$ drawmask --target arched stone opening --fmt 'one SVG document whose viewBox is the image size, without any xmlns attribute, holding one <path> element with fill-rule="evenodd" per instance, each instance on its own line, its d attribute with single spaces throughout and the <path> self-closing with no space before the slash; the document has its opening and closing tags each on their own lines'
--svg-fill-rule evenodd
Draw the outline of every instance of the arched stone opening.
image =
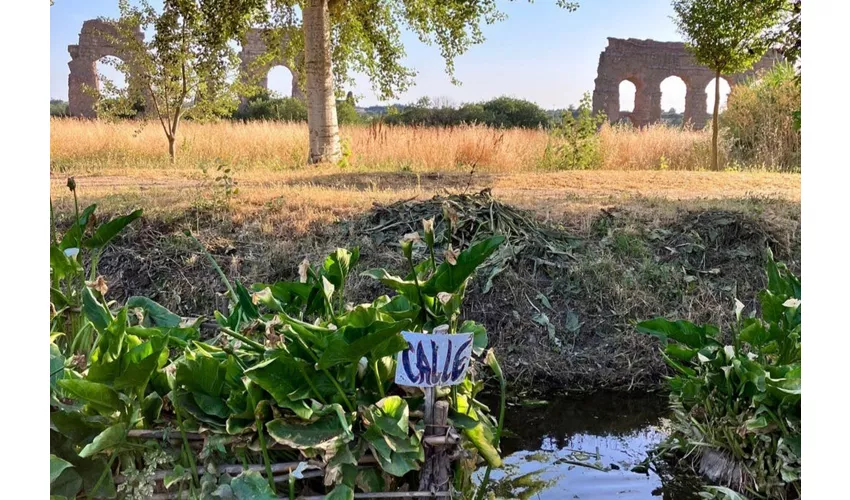
<svg viewBox="0 0 850 500">
<path fill-rule="evenodd" d="M 634 125 L 636 124 L 634 115 L 640 82 L 633 78 L 627 77 L 619 82 L 617 89 L 618 100 L 617 105 L 617 118 L 609 121 L 616 124 L 629 124 Z"/>
<path fill-rule="evenodd" d="M 661 81 L 660 88 L 661 95 L 660 102 L 660 113 L 659 120 L 664 124 L 678 126 L 682 125 L 687 91 L 687 85 L 685 80 L 677 75 L 671 75 Z"/>
<path fill-rule="evenodd" d="M 628 79 L 623 79 L 618 86 L 619 100 L 619 109 L 621 116 L 625 113 L 631 113 L 634 111 L 635 99 L 637 92 L 637 85 L 632 81 Z"/>
<path fill-rule="evenodd" d="M 289 68 L 283 65 L 275 65 L 270 68 L 266 76 L 266 87 L 270 95 L 276 97 L 291 97 L 293 92 L 293 82 L 297 88 L 297 81 L 294 82 L 295 76 Z"/>
<path fill-rule="evenodd" d="M 705 91 L 707 96 L 706 103 L 706 112 L 710 117 L 712 114 L 714 109 L 715 91 L 715 86 L 716 78 L 712 78 L 705 87 Z M 720 80 L 720 86 L 719 90 L 720 94 L 720 113 L 725 109 L 728 96 L 731 90 L 731 83 L 729 79 L 721 75 Z"/>
</svg>

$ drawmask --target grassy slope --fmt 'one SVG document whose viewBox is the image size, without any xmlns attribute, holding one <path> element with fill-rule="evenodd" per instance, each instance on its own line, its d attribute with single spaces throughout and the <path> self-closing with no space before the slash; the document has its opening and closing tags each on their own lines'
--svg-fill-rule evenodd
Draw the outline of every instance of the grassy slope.
<svg viewBox="0 0 850 500">
<path fill-rule="evenodd" d="M 230 275 L 246 282 L 293 278 L 301 258 L 318 259 L 336 246 L 360 245 L 362 257 L 361 270 L 379 266 L 400 269 L 397 248 L 368 233 L 362 214 L 375 202 L 386 204 L 401 199 L 427 199 L 444 188 L 460 191 L 492 186 L 495 198 L 533 210 L 538 217 L 579 238 L 580 243 L 565 271 L 549 273 L 528 268 L 510 269 L 498 277 L 490 294 L 482 295 L 479 282 L 469 294 L 467 315 L 486 324 L 515 388 L 586 390 L 604 388 L 659 388 L 664 369 L 653 340 L 633 333 L 631 322 L 657 315 L 728 324 L 735 295 L 747 303 L 762 285 L 762 251 L 769 244 L 776 255 L 798 269 L 800 252 L 799 175 L 679 172 L 577 172 L 545 174 L 469 176 L 441 174 L 368 174 L 330 170 L 236 175 L 241 191 L 227 206 L 220 185 L 174 173 L 77 178 L 84 204 L 96 200 L 107 213 L 143 207 L 147 216 L 104 256 L 101 269 L 110 283 L 109 297 L 120 301 L 133 294 L 147 295 L 184 315 L 210 315 L 215 307 L 223 307 L 221 283 L 181 234 L 185 227 L 197 232 Z M 351 301 L 358 302 L 388 291 L 364 278 L 355 278 L 348 288 Z M 51 194 L 65 224 L 72 205 L 63 178 L 55 177 Z M 555 328 L 555 340 L 532 318 L 539 310 L 546 313 Z M 548 310 L 538 294 L 546 296 L 552 307 Z"/>
</svg>

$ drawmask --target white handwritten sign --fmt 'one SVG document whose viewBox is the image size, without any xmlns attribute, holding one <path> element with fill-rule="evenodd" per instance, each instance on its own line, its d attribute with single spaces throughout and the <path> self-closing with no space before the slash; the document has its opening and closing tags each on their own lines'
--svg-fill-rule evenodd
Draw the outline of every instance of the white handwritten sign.
<svg viewBox="0 0 850 500">
<path fill-rule="evenodd" d="M 395 382 L 400 385 L 422 387 L 446 386 L 459 384 L 463 379 L 467 370 L 472 350 L 473 334 L 427 334 L 408 332 L 401 332 L 409 346 L 398 353 Z"/>
</svg>

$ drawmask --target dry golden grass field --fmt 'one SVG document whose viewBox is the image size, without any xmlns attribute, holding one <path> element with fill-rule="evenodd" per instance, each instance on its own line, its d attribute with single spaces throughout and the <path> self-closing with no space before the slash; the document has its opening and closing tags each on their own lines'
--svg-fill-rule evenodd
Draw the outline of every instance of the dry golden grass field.
<svg viewBox="0 0 850 500">
<path fill-rule="evenodd" d="M 346 162 L 353 168 L 387 171 L 464 171 L 474 164 L 480 172 L 524 172 L 540 170 L 547 145 L 558 146 L 543 129 L 499 129 L 473 125 L 448 128 L 376 125 L 343 126 L 341 130 L 343 148 L 350 152 Z M 178 168 L 193 168 L 204 163 L 224 162 L 235 166 L 276 171 L 302 167 L 307 154 L 307 127 L 302 123 L 223 121 L 205 124 L 184 122 L 178 137 Z M 104 170 L 169 169 L 166 141 L 159 125 L 153 122 L 143 125 L 136 122 L 95 122 L 84 120 L 51 118 L 51 158 L 54 169 L 69 168 L 97 171 Z M 709 166 L 710 134 L 706 131 L 693 131 L 659 125 L 639 130 L 604 126 L 600 135 L 603 170 L 704 170 Z"/>
<path fill-rule="evenodd" d="M 758 197 L 800 202 L 800 175 L 762 172 L 706 172 L 709 135 L 703 131 L 688 131 L 660 126 L 638 131 L 605 127 L 602 132 L 603 169 L 590 171 L 552 171 L 539 168 L 539 161 L 549 139 L 545 131 L 516 129 L 500 130 L 474 126 L 435 128 L 363 126 L 342 127 L 342 138 L 351 152 L 347 166 L 305 167 L 307 132 L 304 124 L 261 122 L 184 123 L 176 164 L 168 162 L 165 139 L 156 124 L 115 123 L 51 118 L 51 192 L 61 210 L 70 200 L 64 185 L 66 176 L 76 175 L 84 201 L 98 201 L 106 209 L 140 204 L 150 214 L 177 213 L 227 199 L 225 181 L 216 179 L 219 165 L 227 167 L 239 193 L 227 200 L 228 209 L 236 221 L 262 214 L 265 225 L 283 221 L 292 229 L 305 230 L 315 221 L 325 223 L 369 209 L 373 202 L 383 203 L 412 198 L 427 198 L 442 192 L 474 192 L 488 187 L 502 201 L 533 209 L 543 217 L 557 218 L 566 213 L 578 213 L 636 199 L 691 200 L 716 200 Z"/>
</svg>

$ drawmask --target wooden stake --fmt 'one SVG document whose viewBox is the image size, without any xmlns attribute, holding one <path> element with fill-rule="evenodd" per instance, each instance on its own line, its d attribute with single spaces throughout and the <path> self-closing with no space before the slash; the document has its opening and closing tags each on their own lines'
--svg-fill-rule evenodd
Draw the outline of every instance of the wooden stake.
<svg viewBox="0 0 850 500">
<path fill-rule="evenodd" d="M 445 401 L 439 401 L 433 402 L 434 392 L 431 388 L 426 388 L 425 429 L 425 459 L 420 476 L 419 492 L 429 492 L 433 494 L 449 492 L 451 484 L 450 478 L 451 464 L 448 451 L 445 444 L 450 441 L 448 435 L 448 418 L 449 404 Z M 427 444 L 431 437 L 439 438 L 437 446 Z M 429 393 L 431 405 L 429 405 Z"/>
</svg>

